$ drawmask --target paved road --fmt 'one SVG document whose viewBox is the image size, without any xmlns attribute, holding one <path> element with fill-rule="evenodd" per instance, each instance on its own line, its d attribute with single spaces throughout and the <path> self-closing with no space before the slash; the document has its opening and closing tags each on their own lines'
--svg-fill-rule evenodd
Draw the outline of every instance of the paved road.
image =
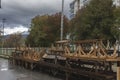
<svg viewBox="0 0 120 80">
<path fill-rule="evenodd" d="M 8 63 L 8 60 L 4 59 L 1 59 L 0 57 L 0 80 L 60 80 L 62 79 L 58 79 L 53 77 L 46 74 L 41 73 L 39 72 L 35 72 L 28 70 L 18 67 L 13 66 Z"/>
</svg>

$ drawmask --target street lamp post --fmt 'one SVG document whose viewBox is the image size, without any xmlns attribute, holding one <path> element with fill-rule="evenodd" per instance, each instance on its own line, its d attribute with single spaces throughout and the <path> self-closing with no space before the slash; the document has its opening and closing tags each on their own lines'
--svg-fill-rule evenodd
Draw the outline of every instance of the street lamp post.
<svg viewBox="0 0 120 80">
<path fill-rule="evenodd" d="M 2 20 L 3 28 L 3 36 L 2 45 L 2 49 L 4 49 L 4 32 L 5 20 L 7 19 L 3 18 Z M 5 50 L 2 50 L 2 55 L 4 51 Z"/>
<path fill-rule="evenodd" d="M 62 0 L 62 6 L 61 19 L 61 30 L 60 37 L 61 35 L 60 40 L 63 40 L 63 26 L 64 14 L 64 0 Z"/>
</svg>

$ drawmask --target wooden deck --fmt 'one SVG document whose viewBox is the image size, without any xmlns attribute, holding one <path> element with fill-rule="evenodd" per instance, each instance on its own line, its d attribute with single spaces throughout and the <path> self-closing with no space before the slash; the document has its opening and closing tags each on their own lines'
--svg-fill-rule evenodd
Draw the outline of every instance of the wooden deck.
<svg viewBox="0 0 120 80">
<path fill-rule="evenodd" d="M 67 75 L 65 76 L 72 74 L 89 77 L 89 78 L 97 80 L 115 80 L 116 78 L 116 72 L 113 71 L 112 67 L 114 63 L 119 63 L 120 61 L 120 57 L 118 56 L 119 52 L 117 50 L 116 46 L 113 46 L 112 49 L 112 51 L 110 47 L 109 48 L 109 43 L 105 45 L 104 44 L 102 41 L 103 40 L 90 40 L 80 41 L 74 42 L 74 45 L 72 46 L 75 46 L 74 50 L 71 50 L 70 46 L 68 46 L 68 45 L 70 41 L 64 40 L 66 41 L 57 41 L 56 44 L 57 47 L 56 48 L 53 44 L 51 48 L 49 48 L 48 54 L 45 50 L 41 50 L 40 52 L 31 51 L 30 49 L 23 49 L 19 51 L 15 51 L 13 54 L 13 55 L 10 60 L 16 65 L 22 66 L 26 68 L 29 67 L 32 69 L 41 68 L 44 70 L 48 70 L 48 72 L 52 72 L 56 70 L 55 74 L 56 73 L 59 71 L 62 72 Z M 66 80 L 68 79 L 67 77 Z"/>
</svg>

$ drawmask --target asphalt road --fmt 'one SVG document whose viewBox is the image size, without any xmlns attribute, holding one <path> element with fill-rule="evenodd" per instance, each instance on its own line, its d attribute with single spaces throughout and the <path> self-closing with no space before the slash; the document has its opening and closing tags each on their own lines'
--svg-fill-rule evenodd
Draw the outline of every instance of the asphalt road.
<svg viewBox="0 0 120 80">
<path fill-rule="evenodd" d="M 8 60 L 0 58 L 0 80 L 62 80 L 51 76 L 49 76 L 49 75 L 38 72 L 27 70 L 23 68 L 14 66 L 9 64 L 8 61 Z"/>
</svg>

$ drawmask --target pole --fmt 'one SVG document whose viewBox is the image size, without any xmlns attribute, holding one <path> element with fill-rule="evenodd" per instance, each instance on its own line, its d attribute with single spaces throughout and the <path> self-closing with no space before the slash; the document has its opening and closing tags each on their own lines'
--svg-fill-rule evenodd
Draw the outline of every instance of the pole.
<svg viewBox="0 0 120 80">
<path fill-rule="evenodd" d="M 3 18 L 2 20 L 3 28 L 3 35 L 2 46 L 2 55 L 4 51 L 4 49 L 3 51 L 4 47 L 4 28 L 5 20 L 7 19 Z"/>
<path fill-rule="evenodd" d="M 64 0 L 62 0 L 62 6 L 61 19 L 61 32 L 60 36 L 61 36 L 60 40 L 63 40 L 63 22 L 64 18 L 63 20 L 64 14 Z"/>
<path fill-rule="evenodd" d="M 118 6 L 120 6 L 120 0 L 118 0 Z"/>
<path fill-rule="evenodd" d="M 117 80 L 120 80 L 120 61 L 118 61 L 117 64 Z"/>
<path fill-rule="evenodd" d="M 1 7 L 1 0 L 0 1 L 0 9 Z"/>
<path fill-rule="evenodd" d="M 117 74 L 116 77 L 117 75 L 117 80 L 120 80 L 120 61 L 118 59 L 117 64 Z M 119 34 L 118 47 L 118 57 L 120 57 L 120 48 L 119 50 L 120 46 L 119 48 L 120 44 L 120 34 Z"/>
</svg>

